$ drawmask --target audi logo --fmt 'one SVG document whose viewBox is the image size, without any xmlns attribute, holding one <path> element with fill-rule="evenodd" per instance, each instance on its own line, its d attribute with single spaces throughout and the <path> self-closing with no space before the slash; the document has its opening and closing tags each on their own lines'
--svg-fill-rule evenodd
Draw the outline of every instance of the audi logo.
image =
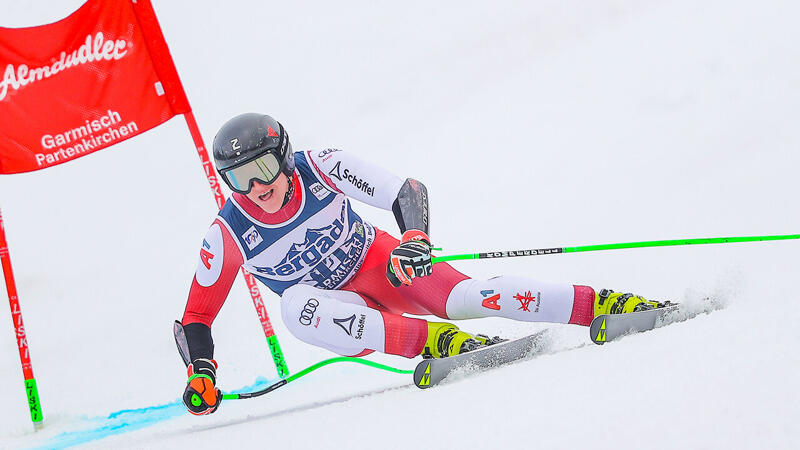
<svg viewBox="0 0 800 450">
<path fill-rule="evenodd" d="M 311 324 L 311 321 L 314 316 L 316 309 L 319 305 L 318 299 L 310 298 L 306 303 L 303 309 L 300 314 L 299 321 L 301 324 L 307 326 Z"/>
</svg>

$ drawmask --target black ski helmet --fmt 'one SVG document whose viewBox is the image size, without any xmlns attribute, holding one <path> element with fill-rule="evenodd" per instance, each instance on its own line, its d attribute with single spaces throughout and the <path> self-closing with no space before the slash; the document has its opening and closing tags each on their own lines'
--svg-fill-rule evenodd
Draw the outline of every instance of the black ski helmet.
<svg viewBox="0 0 800 450">
<path fill-rule="evenodd" d="M 288 134 L 280 123 L 270 116 L 256 113 L 245 113 L 232 118 L 223 125 L 215 136 L 213 143 L 213 154 L 216 168 L 225 182 L 232 190 L 236 191 L 225 172 L 243 165 L 268 153 L 272 153 L 280 163 L 280 170 L 290 178 L 295 170 L 294 156 Z"/>
</svg>

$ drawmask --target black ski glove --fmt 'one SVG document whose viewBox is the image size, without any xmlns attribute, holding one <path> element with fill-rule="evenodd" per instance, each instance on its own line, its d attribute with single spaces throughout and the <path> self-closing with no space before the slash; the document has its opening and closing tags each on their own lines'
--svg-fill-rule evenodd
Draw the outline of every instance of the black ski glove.
<svg viewBox="0 0 800 450">
<path fill-rule="evenodd" d="M 392 251 L 387 266 L 387 278 L 394 287 L 398 287 L 402 285 L 411 285 L 414 278 L 432 274 L 431 248 L 428 237 L 423 232 L 416 230 L 410 230 L 403 234 L 403 242 Z"/>
</svg>

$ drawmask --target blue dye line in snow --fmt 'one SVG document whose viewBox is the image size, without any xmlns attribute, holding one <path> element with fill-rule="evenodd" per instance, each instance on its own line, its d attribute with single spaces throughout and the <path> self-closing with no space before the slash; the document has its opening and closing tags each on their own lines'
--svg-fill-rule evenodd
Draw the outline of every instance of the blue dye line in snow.
<svg viewBox="0 0 800 450">
<path fill-rule="evenodd" d="M 79 426 L 83 429 L 64 432 L 50 439 L 38 449 L 59 449 L 77 445 L 145 428 L 170 419 L 188 414 L 181 399 L 168 404 L 123 410 L 112 413 L 105 417 L 88 418 L 83 420 Z M 262 389 L 275 382 L 259 376 L 253 385 L 244 387 L 232 393 L 250 392 Z"/>
</svg>

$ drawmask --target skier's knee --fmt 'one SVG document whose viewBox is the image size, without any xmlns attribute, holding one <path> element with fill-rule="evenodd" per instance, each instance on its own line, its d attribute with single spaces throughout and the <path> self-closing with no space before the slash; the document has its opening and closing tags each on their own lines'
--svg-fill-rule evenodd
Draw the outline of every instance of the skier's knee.
<svg viewBox="0 0 800 450">
<path fill-rule="evenodd" d="M 310 286 L 298 284 L 286 289 L 283 294 L 281 300 L 281 314 L 284 323 L 293 334 L 298 337 L 298 333 L 304 326 L 308 326 L 315 318 L 317 308 L 320 302 L 319 297 L 319 290 Z"/>
<path fill-rule="evenodd" d="M 384 331 L 382 318 L 379 312 L 356 303 L 357 294 L 323 290 L 305 285 L 296 285 L 285 290 L 282 296 L 282 304 L 281 313 L 284 323 L 292 334 L 300 340 L 309 344 L 325 348 L 336 353 L 349 356 L 363 354 L 369 348 L 382 349 Z M 321 317 L 327 318 L 324 322 Z"/>
</svg>

